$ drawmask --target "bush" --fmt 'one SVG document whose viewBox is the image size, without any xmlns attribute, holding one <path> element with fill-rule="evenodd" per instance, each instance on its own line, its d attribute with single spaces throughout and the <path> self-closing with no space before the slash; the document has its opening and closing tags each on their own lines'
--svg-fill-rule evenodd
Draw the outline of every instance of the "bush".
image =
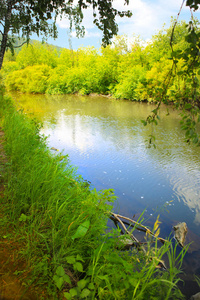
<svg viewBox="0 0 200 300">
<path fill-rule="evenodd" d="M 36 66 L 31 66 L 24 69 L 15 71 L 10 74 L 6 77 L 5 84 L 7 89 L 10 90 L 14 91 L 15 90 L 23 92 L 32 93 L 45 93 L 45 92 L 47 88 L 47 81 L 50 75 L 51 68 L 49 66 L 45 65 L 34 65 Z"/>
<path fill-rule="evenodd" d="M 142 97 L 138 88 L 140 83 L 145 85 L 146 80 L 145 75 L 145 69 L 139 66 L 135 66 L 130 69 L 126 72 L 122 74 L 118 84 L 117 84 L 113 90 L 113 93 L 116 98 L 127 99 L 141 101 L 145 99 Z"/>
<path fill-rule="evenodd" d="M 35 41 L 33 44 L 25 45 L 22 48 L 18 54 L 16 58 L 16 62 L 17 62 L 21 69 L 31 66 L 44 64 L 49 66 L 52 68 L 56 67 L 57 65 L 58 51 L 57 53 L 56 49 L 51 46 L 47 44 L 43 44 Z"/>
</svg>

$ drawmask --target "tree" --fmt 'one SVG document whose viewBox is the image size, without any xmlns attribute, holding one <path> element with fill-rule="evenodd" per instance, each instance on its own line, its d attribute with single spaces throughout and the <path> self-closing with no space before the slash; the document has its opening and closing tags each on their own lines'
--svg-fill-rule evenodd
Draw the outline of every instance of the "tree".
<svg viewBox="0 0 200 300">
<path fill-rule="evenodd" d="M 159 121 L 159 110 L 162 103 L 167 104 L 171 103 L 168 97 L 168 92 L 174 80 L 177 76 L 182 77 L 183 82 L 185 79 L 189 88 L 184 87 L 184 91 L 187 97 L 183 97 L 183 93 L 178 93 L 174 94 L 174 103 L 176 109 L 181 109 L 181 113 L 182 121 L 181 119 L 182 128 L 185 132 L 186 141 L 189 143 L 191 141 L 200 147 L 200 136 L 197 127 L 197 123 L 200 123 L 200 93 L 199 91 L 200 81 L 198 77 L 200 74 L 200 37 L 199 20 L 194 19 L 192 11 L 199 10 L 200 0 L 187 0 L 185 5 L 190 7 L 191 15 L 191 19 L 186 26 L 187 29 L 185 38 L 184 47 L 181 49 L 177 49 L 176 44 L 175 31 L 179 16 L 186 0 L 183 0 L 176 19 L 172 28 L 169 43 L 171 50 L 171 56 L 172 66 L 164 79 L 162 88 L 157 88 L 156 99 L 155 103 L 157 104 L 156 108 L 152 112 L 152 114 L 148 116 L 146 120 L 142 120 L 145 126 L 149 123 L 153 124 L 157 124 L 157 118 Z M 154 145 L 153 141 L 155 138 L 152 133 L 149 140 L 149 146 Z M 177 66 L 182 59 L 181 69 Z"/>
<path fill-rule="evenodd" d="M 32 33 L 36 33 L 39 37 L 40 33 L 46 36 L 51 36 L 56 38 L 57 34 L 56 25 L 56 19 L 59 17 L 65 16 L 69 17 L 71 28 L 73 23 L 74 24 L 78 37 L 84 33 L 84 28 L 80 25 L 83 18 L 83 10 L 88 8 L 91 5 L 93 9 L 94 24 L 103 32 L 103 37 L 102 41 L 104 45 L 108 44 L 113 36 L 117 34 L 118 28 L 115 20 L 116 16 L 124 17 L 125 16 L 129 17 L 132 15 L 130 11 L 119 11 L 113 7 L 113 0 L 109 0 L 105 1 L 101 0 L 79 0 L 77 5 L 74 4 L 75 0 L 42 0 L 38 1 L 34 0 L 0 0 L 0 69 L 1 69 L 6 48 L 13 50 L 14 38 L 16 35 L 24 37 L 24 42 L 28 42 Z M 124 0 L 125 4 L 129 5 L 129 0 Z M 11 37 L 7 35 L 11 33 Z"/>
</svg>

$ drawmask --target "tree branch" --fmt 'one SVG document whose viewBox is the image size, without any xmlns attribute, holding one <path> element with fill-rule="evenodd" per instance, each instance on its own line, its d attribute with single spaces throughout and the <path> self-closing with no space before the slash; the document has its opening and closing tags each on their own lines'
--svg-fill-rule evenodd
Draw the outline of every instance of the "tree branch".
<svg viewBox="0 0 200 300">
<path fill-rule="evenodd" d="M 137 230 L 139 230 L 143 231 L 153 236 L 154 238 L 155 236 L 151 230 L 150 230 L 145 226 L 139 223 L 138 222 L 126 217 L 122 216 L 121 215 L 112 213 L 113 216 L 116 217 L 124 219 L 130 222 L 131 223 L 130 226 L 135 227 Z M 157 237 L 157 238 L 160 242 L 164 244 L 164 243 L 168 242 L 168 241 L 160 237 Z M 138 228 L 134 226 L 136 225 L 142 227 L 140 228 Z M 132 224 L 136 224 L 134 225 Z"/>
<path fill-rule="evenodd" d="M 183 5 L 185 1 L 186 0 L 183 0 L 181 6 L 177 15 L 176 21 L 174 22 L 174 26 L 173 26 L 171 35 L 170 40 L 170 46 L 173 52 L 173 41 L 174 31 L 178 21 L 178 19 L 180 15 L 181 11 L 183 7 Z"/>
<path fill-rule="evenodd" d="M 17 46 L 13 46 L 13 48 L 19 48 L 25 44 L 29 42 L 27 40 L 25 41 L 21 44 Z"/>
<path fill-rule="evenodd" d="M 120 223 L 124 230 L 136 244 L 137 248 L 142 249 L 145 254 L 146 254 L 146 251 L 143 247 L 142 248 L 140 243 L 135 236 L 127 230 L 126 226 L 124 224 L 120 219 L 117 214 L 111 213 L 114 218 Z"/>
<path fill-rule="evenodd" d="M 138 250 L 142 250 L 146 257 L 148 257 L 148 259 L 153 260 L 153 257 L 149 255 L 146 251 L 144 247 L 141 246 L 141 244 L 133 234 L 129 232 L 124 224 L 124 220 L 123 222 L 120 218 L 124 219 L 132 223 L 127 225 L 134 227 L 139 230 L 146 232 L 159 240 L 164 244 L 165 242 L 169 242 L 167 240 L 157 237 L 146 227 L 139 223 L 129 218 L 119 215 L 120 214 L 111 213 L 111 217 L 110 217 L 113 221 L 113 219 L 121 224 L 121 225 L 124 230 L 136 244 L 136 248 L 137 246 Z M 159 268 L 167 269 L 164 262 L 158 259 L 157 263 L 158 263 L 156 267 Z M 137 228 L 135 225 L 140 226 L 142 228 Z M 136 224 L 134 225 L 132 224 Z"/>
<path fill-rule="evenodd" d="M 4 25 L 2 21 L 0 19 L 0 25 L 4 27 Z"/>
</svg>

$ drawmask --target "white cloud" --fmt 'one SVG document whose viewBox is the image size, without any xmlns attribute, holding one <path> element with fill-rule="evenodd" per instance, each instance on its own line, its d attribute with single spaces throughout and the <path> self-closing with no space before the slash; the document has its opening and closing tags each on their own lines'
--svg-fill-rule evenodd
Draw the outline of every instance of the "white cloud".
<svg viewBox="0 0 200 300">
<path fill-rule="evenodd" d="M 162 29 L 163 24 L 166 23 L 167 28 L 170 24 L 171 16 L 176 17 L 182 4 L 182 0 L 141 0 L 130 0 L 129 6 L 125 5 L 123 0 L 113 0 L 113 6 L 119 10 L 125 10 L 129 9 L 133 12 L 133 16 L 129 18 L 124 17 L 124 18 L 117 17 L 117 21 L 119 28 L 119 34 L 127 34 L 130 38 L 133 34 L 138 35 L 145 40 L 149 39 L 157 32 Z M 85 28 L 86 33 L 85 38 L 93 37 L 94 39 L 102 36 L 100 32 L 93 23 L 93 11 L 91 7 L 84 11 L 84 19 L 82 24 Z M 64 29 L 69 28 L 69 21 L 63 18 L 63 19 L 57 21 L 58 28 Z M 190 15 L 189 8 L 184 6 L 181 13 L 180 18 L 189 19 Z M 75 33 L 72 31 L 72 37 L 75 37 Z M 83 42 L 81 38 L 80 43 Z"/>
<path fill-rule="evenodd" d="M 169 27 L 171 16 L 176 17 L 179 11 L 180 7 L 182 3 L 182 0 L 175 1 L 173 0 L 159 0 L 155 1 L 141 0 L 134 1 L 130 1 L 129 9 L 133 11 L 133 15 L 130 19 L 124 18 L 118 18 L 119 29 L 120 33 L 125 33 L 129 35 L 133 33 L 140 36 L 145 39 L 149 38 L 159 30 L 160 30 L 165 22 Z M 121 0 L 116 0 L 114 2 L 117 9 L 124 9 L 124 7 Z M 188 11 L 189 13 L 189 9 L 184 6 L 183 12 Z"/>
<path fill-rule="evenodd" d="M 57 26 L 62 29 L 69 29 L 70 25 L 69 20 L 65 18 L 60 19 L 62 20 L 58 19 L 56 22 Z"/>
</svg>

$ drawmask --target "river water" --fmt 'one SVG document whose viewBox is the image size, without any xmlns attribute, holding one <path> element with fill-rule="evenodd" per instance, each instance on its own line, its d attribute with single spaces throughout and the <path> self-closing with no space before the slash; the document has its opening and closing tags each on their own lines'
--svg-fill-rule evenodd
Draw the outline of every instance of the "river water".
<svg viewBox="0 0 200 300">
<path fill-rule="evenodd" d="M 143 211 L 147 225 L 152 225 L 159 213 L 161 224 L 161 236 L 165 238 L 171 234 L 173 225 L 185 221 L 188 227 L 188 235 L 187 242 L 194 241 L 185 260 L 187 266 L 192 273 L 199 274 L 200 268 L 200 158 L 200 149 L 193 145 L 188 145 L 184 140 L 184 134 L 181 130 L 179 122 L 181 116 L 170 108 L 168 117 L 166 107 L 161 107 L 160 115 L 161 120 L 155 128 L 143 125 L 140 119 L 145 119 L 154 108 L 152 104 L 113 100 L 109 98 L 97 96 L 88 96 L 66 95 L 60 96 L 32 95 L 12 94 L 12 96 L 26 111 L 33 112 L 43 123 L 42 133 L 48 136 L 49 147 L 54 147 L 69 155 L 71 163 L 77 167 L 77 173 L 87 180 L 98 190 L 112 188 L 118 198 L 114 206 L 114 211 L 129 217 L 135 216 L 135 220 Z M 147 147 L 147 140 L 153 129 L 156 140 L 156 149 Z"/>
</svg>

